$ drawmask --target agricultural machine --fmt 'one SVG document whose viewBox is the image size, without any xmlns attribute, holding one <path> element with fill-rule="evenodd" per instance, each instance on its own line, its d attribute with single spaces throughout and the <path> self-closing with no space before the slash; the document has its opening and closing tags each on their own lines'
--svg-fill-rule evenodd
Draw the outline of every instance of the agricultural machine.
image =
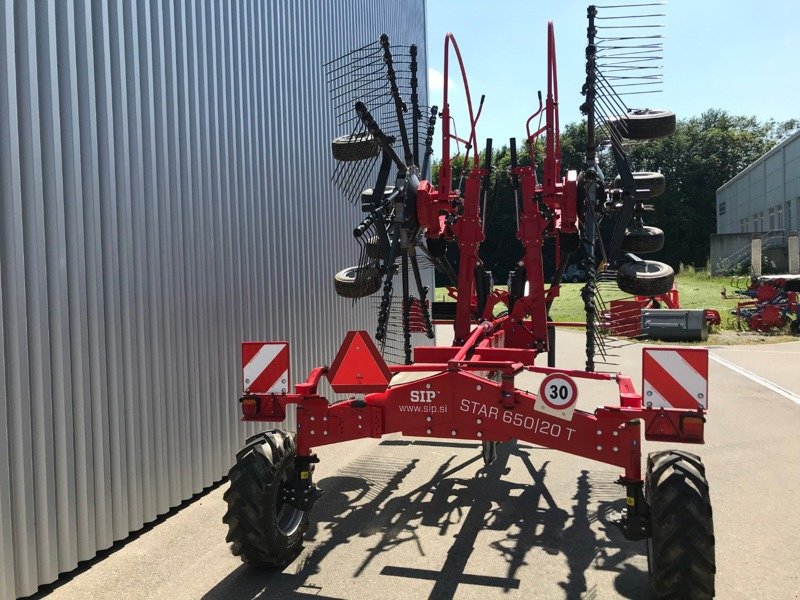
<svg viewBox="0 0 800 600">
<path fill-rule="evenodd" d="M 249 437 L 230 473 L 225 520 L 233 553 L 252 565 L 283 568 L 299 555 L 311 510 L 322 495 L 314 483 L 315 448 L 396 433 L 412 437 L 479 441 L 485 464 L 495 459 L 497 444 L 519 440 L 618 467 L 627 505 L 617 524 L 628 540 L 646 540 L 653 585 L 658 597 L 702 598 L 714 596 L 714 539 L 708 485 L 700 458 L 686 451 L 664 450 L 650 454 L 642 467 L 642 440 L 702 444 L 707 404 L 707 355 L 704 349 L 645 348 L 641 394 L 626 375 L 596 371 L 596 272 L 614 273 L 619 286 L 631 294 L 664 295 L 672 288 L 674 274 L 668 265 L 640 259 L 635 253 L 653 252 L 663 245 L 663 232 L 642 223 L 643 203 L 664 187 L 661 174 L 631 172 L 623 142 L 668 136 L 675 128 L 675 115 L 666 111 L 628 110 L 611 85 L 624 66 L 640 65 L 660 52 L 660 44 L 646 36 L 604 35 L 597 7 L 589 7 L 584 111 L 587 117 L 586 162 L 569 171 L 561 161 L 554 29 L 547 27 L 547 94 L 527 122 L 527 162 L 518 157 L 515 139 L 510 140 L 511 166 L 508 173 L 493 173 L 491 139 L 480 158 L 476 128 L 483 106 L 483 97 L 475 111 L 460 50 L 451 33 L 444 40 L 444 84 L 442 108 L 422 106 L 417 85 L 417 47 L 393 45 L 387 35 L 325 66 L 337 118 L 349 132 L 331 143 L 337 166 L 333 182 L 360 205 L 366 215 L 352 233 L 361 246 L 359 263 L 335 274 L 335 291 L 351 299 L 375 295 L 377 320 L 373 338 L 368 331 L 350 331 L 330 366 L 315 368 L 304 382 L 288 387 L 288 345 L 283 342 L 247 342 L 242 345 L 244 393 L 239 401 L 245 422 L 282 422 L 290 409 L 296 411 L 297 433 L 277 429 Z M 586 371 L 538 365 L 542 356 L 554 360 L 554 324 L 547 318 L 570 255 L 582 248 L 585 255 Z M 523 254 L 505 289 L 497 289 L 478 256 L 489 211 L 513 210 Z M 433 338 L 434 321 L 420 263 L 424 260 L 453 281 L 455 300 L 450 314 L 454 338 L 451 346 L 412 346 L 414 332 Z M 618 389 L 619 403 L 587 412 L 575 407 L 582 381 L 606 381 Z M 469 115 L 461 136 L 450 113 L 448 82 L 453 58 L 460 72 Z M 491 178 L 509 176 L 516 196 L 513 207 L 491 206 Z M 441 162 L 436 182 L 429 179 L 435 123 L 441 123 Z M 556 245 L 555 275 L 549 284 L 544 280 L 544 243 Z M 454 178 L 450 149 L 453 142 L 465 147 L 464 171 Z M 536 393 L 519 388 L 514 380 L 530 372 L 542 378 Z M 619 177 L 607 182 L 599 165 L 602 157 L 613 159 Z M 603 219 L 614 220 L 610 239 L 603 241 L 598 224 Z M 319 393 L 324 378 L 339 398 L 331 401 Z M 544 143 L 544 164 L 534 163 L 536 144 Z M 458 247 L 457 265 L 449 264 L 447 245 Z"/>
<path fill-rule="evenodd" d="M 774 275 L 748 278 L 747 286 L 734 290 L 734 298 L 740 299 L 735 309 L 731 310 L 738 330 L 766 333 L 775 333 L 788 327 L 792 335 L 800 335 L 800 307 L 798 303 L 798 294 L 800 294 L 800 275 Z M 724 291 L 723 297 L 730 298 Z"/>
<path fill-rule="evenodd" d="M 641 338 L 654 335 L 645 326 L 645 315 L 647 310 L 656 310 L 665 311 L 663 315 L 675 315 L 683 317 L 687 315 L 687 311 L 677 312 L 681 310 L 680 295 L 677 286 L 673 285 L 672 289 L 665 294 L 650 296 L 638 295 L 614 299 L 606 304 L 600 295 L 601 309 L 601 332 L 616 338 Z M 714 309 L 702 309 L 702 315 L 704 323 L 703 330 L 706 334 L 712 327 L 721 325 L 721 317 L 718 311 Z M 699 329 L 688 331 L 682 327 L 672 332 L 671 339 L 698 340 Z"/>
</svg>

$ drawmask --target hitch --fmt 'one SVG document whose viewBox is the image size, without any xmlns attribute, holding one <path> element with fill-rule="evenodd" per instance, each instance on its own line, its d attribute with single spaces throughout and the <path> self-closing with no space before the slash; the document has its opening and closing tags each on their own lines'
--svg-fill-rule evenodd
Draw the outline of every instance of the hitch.
<svg viewBox="0 0 800 600">
<path fill-rule="evenodd" d="M 302 511 L 309 511 L 324 492 L 313 483 L 312 475 L 313 471 L 312 464 L 319 463 L 319 458 L 313 454 L 309 456 L 296 456 L 294 462 L 294 469 L 287 482 L 286 486 L 281 488 L 280 497 L 283 502 Z"/>
<path fill-rule="evenodd" d="M 626 508 L 615 518 L 610 521 L 619 528 L 625 538 L 630 541 L 639 541 L 652 537 L 652 532 L 650 514 L 650 508 L 644 497 L 643 488 L 643 482 L 628 481 L 621 477 L 615 482 L 626 487 Z"/>
</svg>

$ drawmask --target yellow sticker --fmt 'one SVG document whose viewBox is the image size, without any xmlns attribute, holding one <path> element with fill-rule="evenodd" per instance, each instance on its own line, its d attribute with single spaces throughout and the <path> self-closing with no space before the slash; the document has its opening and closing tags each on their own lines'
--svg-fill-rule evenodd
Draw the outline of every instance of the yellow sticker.
<svg viewBox="0 0 800 600">
<path fill-rule="evenodd" d="M 631 496 L 627 497 L 627 505 L 630 506 L 634 506 L 635 502 L 634 497 L 629 497 Z"/>
<path fill-rule="evenodd" d="M 300 478 L 303 479 L 308 479 L 310 474 L 309 471 L 301 471 L 300 474 Z"/>
</svg>

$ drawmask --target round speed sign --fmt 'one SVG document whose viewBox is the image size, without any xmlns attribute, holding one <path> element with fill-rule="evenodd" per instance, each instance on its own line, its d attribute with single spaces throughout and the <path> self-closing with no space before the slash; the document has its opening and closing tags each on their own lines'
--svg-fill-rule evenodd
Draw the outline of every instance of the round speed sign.
<svg viewBox="0 0 800 600">
<path fill-rule="evenodd" d="M 540 386 L 539 393 L 539 398 L 549 407 L 556 410 L 562 410 L 569 407 L 575 403 L 577 399 L 577 387 L 573 379 L 564 374 L 558 373 L 553 373 L 544 378 Z"/>
</svg>

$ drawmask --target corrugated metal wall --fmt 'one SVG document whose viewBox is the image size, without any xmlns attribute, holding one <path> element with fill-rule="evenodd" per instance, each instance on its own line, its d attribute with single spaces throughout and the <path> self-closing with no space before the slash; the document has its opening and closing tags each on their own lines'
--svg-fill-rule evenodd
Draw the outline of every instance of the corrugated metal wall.
<svg viewBox="0 0 800 600">
<path fill-rule="evenodd" d="M 368 301 L 354 306 L 333 294 L 333 271 L 356 262 L 357 253 L 346 237 L 359 215 L 331 187 L 329 141 L 334 128 L 325 93 L 321 63 L 386 31 L 396 40 L 421 44 L 421 81 L 426 73 L 424 0 L 184 1 L 3 1 L 0 19 L 0 375 L 0 599 L 28 594 L 223 477 L 246 431 L 238 421 L 236 398 L 240 390 L 239 342 L 243 339 L 291 339 L 294 378 L 332 357 L 347 328 L 367 325 Z"/>
</svg>

